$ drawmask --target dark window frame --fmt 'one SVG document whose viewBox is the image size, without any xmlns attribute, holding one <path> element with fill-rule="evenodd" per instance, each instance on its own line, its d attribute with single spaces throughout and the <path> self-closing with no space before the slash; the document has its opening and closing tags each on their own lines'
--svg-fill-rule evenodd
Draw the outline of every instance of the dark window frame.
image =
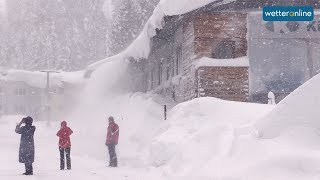
<svg viewBox="0 0 320 180">
<path fill-rule="evenodd" d="M 176 54 L 175 65 L 175 75 L 179 75 L 181 73 L 182 69 L 182 45 L 179 45 L 176 50 Z"/>
<path fill-rule="evenodd" d="M 158 85 L 161 85 L 163 80 L 163 76 L 162 78 L 163 72 L 162 73 L 163 69 L 163 64 L 160 62 L 158 65 Z"/>
</svg>

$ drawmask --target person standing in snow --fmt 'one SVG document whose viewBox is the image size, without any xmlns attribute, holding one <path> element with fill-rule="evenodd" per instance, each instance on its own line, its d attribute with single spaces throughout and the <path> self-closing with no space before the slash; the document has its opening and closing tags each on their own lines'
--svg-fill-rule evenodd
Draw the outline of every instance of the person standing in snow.
<svg viewBox="0 0 320 180">
<path fill-rule="evenodd" d="M 67 169 L 70 170 L 71 170 L 71 157 L 70 159 L 71 146 L 70 135 L 74 132 L 67 126 L 67 122 L 66 121 L 62 121 L 64 122 L 61 122 L 61 127 L 59 131 L 58 130 L 57 135 L 59 138 L 59 142 L 60 160 L 60 170 L 64 170 L 65 166 L 65 155 L 63 154 L 66 154 L 67 165 Z"/>
<path fill-rule="evenodd" d="M 109 165 L 109 167 L 117 167 L 118 165 L 116 152 L 115 148 L 118 143 L 119 133 L 119 126 L 114 122 L 114 118 L 112 116 L 108 118 L 109 124 L 107 131 L 106 145 L 107 145 L 109 153 L 110 160 Z"/>
<path fill-rule="evenodd" d="M 27 117 L 22 119 L 20 123 L 16 126 L 15 132 L 18 134 L 21 134 L 20 144 L 19 151 L 19 162 L 25 164 L 25 173 L 22 174 L 24 175 L 33 175 L 33 168 L 32 164 L 34 161 L 35 152 L 34 141 L 34 133 L 36 129 L 35 126 L 32 126 L 33 120 L 31 117 Z M 22 124 L 26 124 L 23 127 Z"/>
</svg>

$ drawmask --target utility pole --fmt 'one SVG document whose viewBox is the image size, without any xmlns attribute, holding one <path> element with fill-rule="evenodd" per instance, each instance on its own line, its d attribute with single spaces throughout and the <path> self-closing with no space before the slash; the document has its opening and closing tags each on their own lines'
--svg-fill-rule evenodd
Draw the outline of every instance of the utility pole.
<svg viewBox="0 0 320 180">
<path fill-rule="evenodd" d="M 46 73 L 46 98 L 45 103 L 47 118 L 47 122 L 48 126 L 50 126 L 51 116 L 51 107 L 50 90 L 50 74 L 53 73 L 59 73 L 58 71 L 48 70 L 42 70 L 44 71 L 40 71 Z"/>
</svg>

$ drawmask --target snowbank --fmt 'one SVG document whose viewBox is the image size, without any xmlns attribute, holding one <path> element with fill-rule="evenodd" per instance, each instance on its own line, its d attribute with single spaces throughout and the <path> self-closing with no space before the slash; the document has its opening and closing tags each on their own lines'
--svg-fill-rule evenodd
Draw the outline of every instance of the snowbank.
<svg viewBox="0 0 320 180">
<path fill-rule="evenodd" d="M 202 66 L 209 67 L 249 67 L 249 61 L 248 57 L 243 57 L 232 59 L 216 59 L 205 57 L 203 57 L 195 61 L 194 62 L 195 68 L 197 69 L 200 67 L 204 67 Z"/>
<path fill-rule="evenodd" d="M 288 131 L 293 128 L 302 127 L 320 128 L 320 118 L 319 114 L 320 102 L 320 91 L 319 93 L 320 85 L 320 73 L 297 89 L 278 104 L 274 110 L 264 118 L 258 121 L 255 125 L 258 130 L 263 138 L 272 138 L 277 137 L 286 131 Z"/>
<path fill-rule="evenodd" d="M 224 101 L 213 98 L 201 98 L 180 104 L 171 111 L 167 124 L 162 127 L 162 132 L 154 138 L 150 151 L 150 161 L 151 165 L 163 170 L 168 175 L 169 179 L 225 179 L 240 180 L 244 179 L 251 180 L 277 180 L 290 179 L 294 180 L 307 179 L 316 179 L 320 170 L 320 157 L 319 153 L 320 147 L 320 140 L 319 131 L 309 127 L 300 127 L 273 139 L 259 139 L 249 134 L 239 136 L 236 131 L 244 125 L 255 123 L 269 113 L 273 114 L 280 107 L 275 107 L 271 105 L 264 105 Z M 288 120 L 293 116 L 285 113 L 283 120 L 287 117 L 285 121 L 287 125 L 291 126 Z M 282 106 L 294 107 L 297 102 L 292 101 Z M 273 126 L 267 126 L 269 130 L 264 132 L 273 132 Z M 306 112 L 310 112 L 304 108 L 300 107 L 300 111 Z M 304 88 L 300 92 L 311 92 Z M 309 84 L 319 84 L 316 80 Z"/>
<path fill-rule="evenodd" d="M 154 139 L 152 144 L 150 161 L 154 167 L 169 165 L 172 171 L 182 173 L 189 172 L 200 164 L 203 164 L 210 158 L 218 157 L 228 155 L 232 153 L 232 149 L 235 129 L 249 123 L 255 122 L 255 120 L 260 118 L 272 109 L 274 106 L 226 101 L 210 97 L 195 99 L 191 101 L 179 104 L 170 111 L 168 121 L 162 133 Z"/>
</svg>

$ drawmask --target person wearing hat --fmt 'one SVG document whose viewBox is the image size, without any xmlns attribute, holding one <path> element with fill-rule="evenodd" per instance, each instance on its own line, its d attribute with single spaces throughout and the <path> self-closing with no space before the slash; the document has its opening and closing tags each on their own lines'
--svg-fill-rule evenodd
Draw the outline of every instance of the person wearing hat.
<svg viewBox="0 0 320 180">
<path fill-rule="evenodd" d="M 70 137 L 73 132 L 70 127 L 67 126 L 67 122 L 66 121 L 62 121 L 64 122 L 61 122 L 61 127 L 59 131 L 58 131 L 56 135 L 59 137 L 59 142 L 60 160 L 60 170 L 64 170 L 65 166 L 65 155 L 63 154 L 66 154 L 66 158 L 67 162 L 66 162 L 68 171 L 69 170 L 71 170 L 71 157 L 70 159 L 71 144 Z"/>
<path fill-rule="evenodd" d="M 33 168 L 32 164 L 34 161 L 35 152 L 34 139 L 34 135 L 36 128 L 35 126 L 32 126 L 33 120 L 31 117 L 26 117 L 21 120 L 21 121 L 16 127 L 15 131 L 17 134 L 21 134 L 20 144 L 19 151 L 19 162 L 25 164 L 25 173 L 22 174 L 24 175 L 33 175 Z M 24 126 L 21 125 L 24 124 Z"/>
<path fill-rule="evenodd" d="M 114 118 L 111 116 L 108 118 L 109 124 L 107 132 L 106 145 L 108 148 L 110 158 L 109 167 L 117 167 L 118 165 L 117 157 L 115 147 L 118 143 L 119 133 L 119 126 L 114 122 Z"/>
</svg>

